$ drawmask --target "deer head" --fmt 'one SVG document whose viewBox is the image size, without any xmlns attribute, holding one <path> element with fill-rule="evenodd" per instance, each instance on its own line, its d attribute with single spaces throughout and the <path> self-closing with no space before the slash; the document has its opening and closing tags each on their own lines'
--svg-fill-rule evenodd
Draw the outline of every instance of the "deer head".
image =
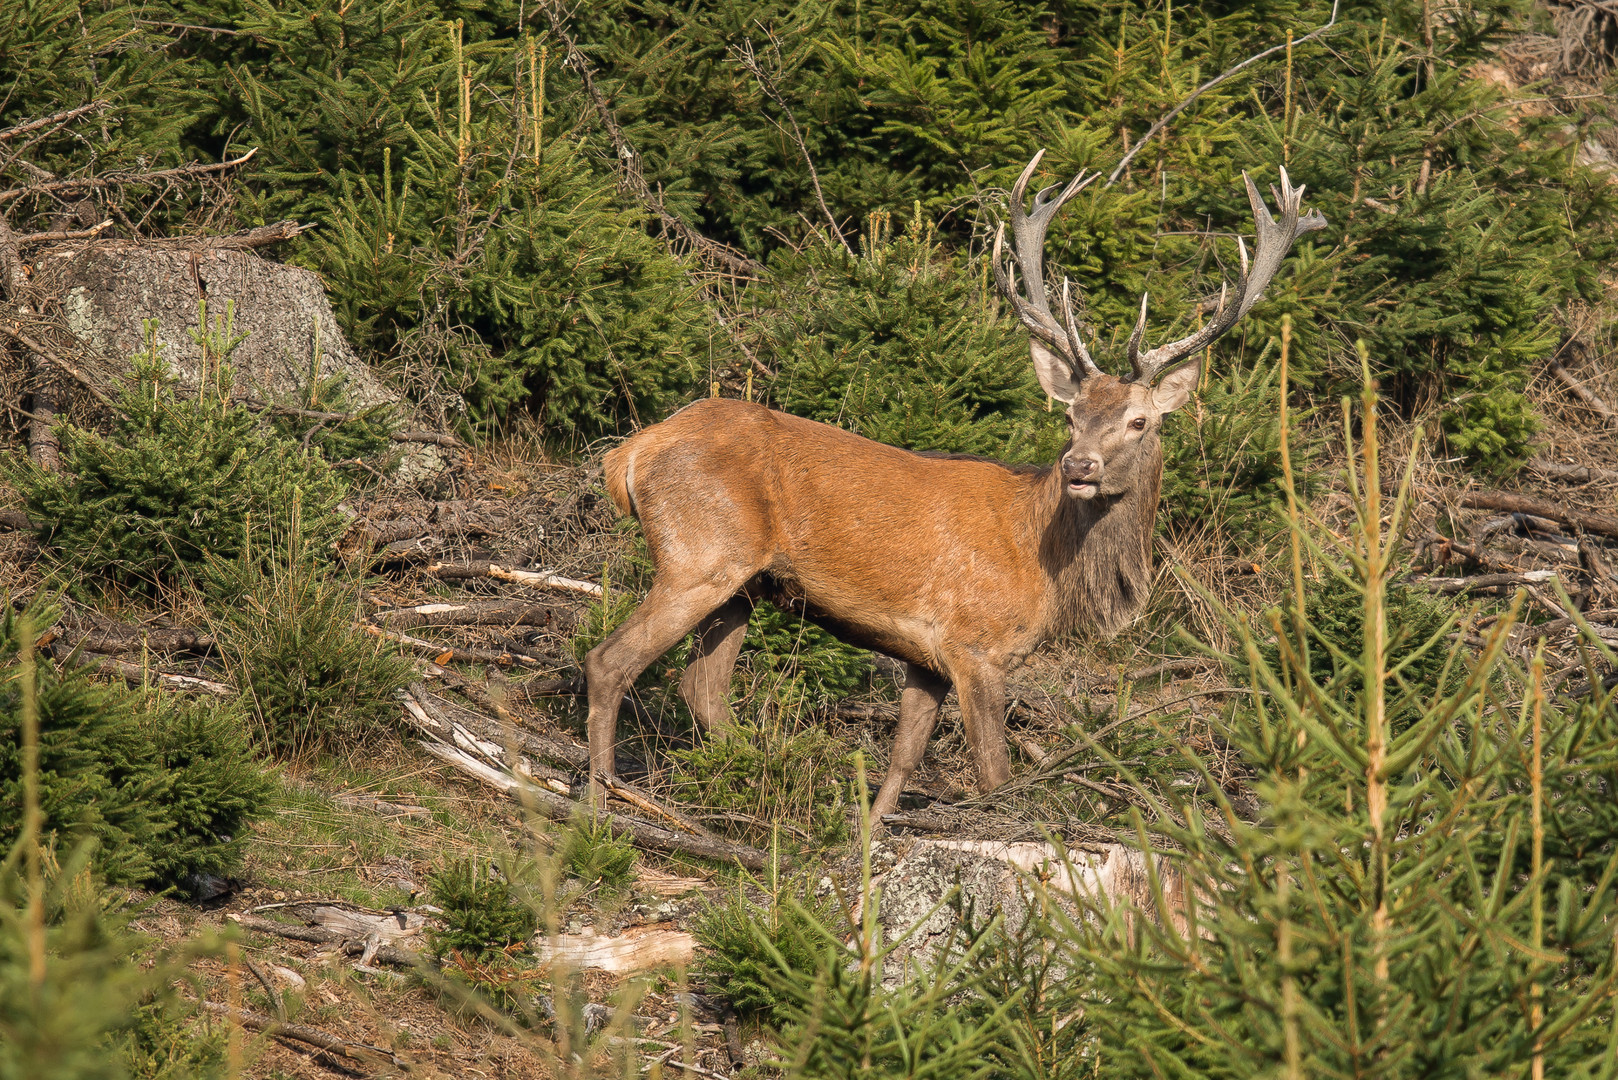
<svg viewBox="0 0 1618 1080">
<path fill-rule="evenodd" d="M 1326 218 L 1314 211 L 1299 217 L 1304 186 L 1293 188 L 1284 168 L 1280 172 L 1280 190 L 1271 189 L 1282 213 L 1279 221 L 1273 218 L 1252 180 L 1243 174 L 1255 221 L 1255 254 L 1250 261 L 1245 241 L 1238 239 L 1242 270 L 1234 291 L 1226 284 L 1211 307 L 1212 318 L 1192 335 L 1150 349 L 1144 344 L 1148 296 L 1141 296 L 1140 314 L 1126 347 L 1131 372 L 1119 378 L 1099 369 L 1085 343 L 1087 329 L 1075 314 L 1071 283 L 1064 277 L 1060 292 L 1061 320 L 1054 315 L 1041 264 L 1046 228 L 1063 205 L 1100 175 L 1081 172 L 1065 186 L 1054 185 L 1036 193 L 1031 213 L 1024 210 L 1025 187 L 1044 155 L 1042 149 L 1025 168 L 1012 189 L 1009 208 L 1014 251 L 1004 252 L 1005 223 L 998 229 L 992 256 L 997 286 L 1030 334 L 1031 357 L 1041 385 L 1052 398 L 1064 402 L 1071 439 L 1059 462 L 1069 497 L 1084 500 L 1131 491 L 1145 468 L 1161 462 L 1159 431 L 1163 417 L 1185 403 L 1199 380 L 1201 352 L 1235 325 L 1259 299 L 1297 237 L 1326 226 Z"/>
</svg>

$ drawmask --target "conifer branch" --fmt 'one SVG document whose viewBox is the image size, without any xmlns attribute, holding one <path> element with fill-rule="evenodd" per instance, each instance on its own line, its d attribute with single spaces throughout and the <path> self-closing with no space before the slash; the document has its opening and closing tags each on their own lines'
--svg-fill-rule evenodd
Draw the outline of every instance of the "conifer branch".
<svg viewBox="0 0 1618 1080">
<path fill-rule="evenodd" d="M 620 186 L 659 219 L 666 231 L 680 238 L 688 247 L 742 275 L 757 276 L 764 272 L 763 266 L 730 247 L 702 235 L 665 207 L 661 198 L 653 193 L 641 169 L 639 157 L 620 127 L 610 106 L 594 80 L 592 67 L 568 31 L 562 14 L 554 1 L 542 5 L 552 28 L 568 50 L 566 64 L 577 73 L 596 113 L 611 142 L 620 167 Z"/>
<path fill-rule="evenodd" d="M 1331 16 L 1325 24 L 1303 37 L 1283 42 L 1250 57 L 1203 84 L 1161 117 L 1126 153 L 1108 177 L 1103 187 L 1113 186 L 1140 150 L 1158 134 L 1177 116 L 1204 94 L 1249 67 L 1275 54 L 1322 37 L 1336 26 L 1341 0 L 1334 0 Z"/>
</svg>

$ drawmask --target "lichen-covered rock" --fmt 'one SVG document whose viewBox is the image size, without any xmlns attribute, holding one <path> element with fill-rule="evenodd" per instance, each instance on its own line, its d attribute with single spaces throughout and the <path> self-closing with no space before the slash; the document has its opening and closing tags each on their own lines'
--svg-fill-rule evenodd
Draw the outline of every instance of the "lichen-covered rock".
<svg viewBox="0 0 1618 1080">
<path fill-rule="evenodd" d="M 406 401 L 354 353 L 342 334 L 318 275 L 307 269 L 266 260 L 249 251 L 183 245 L 99 241 L 81 245 L 61 245 L 42 254 L 35 264 L 34 285 L 49 305 L 59 309 L 64 326 L 117 375 L 126 374 L 128 359 L 146 348 L 145 320 L 156 320 L 156 338 L 162 358 L 184 386 L 200 385 L 203 350 L 196 337 L 205 301 L 208 322 L 215 327 L 230 312 L 231 336 L 241 338 L 229 357 L 237 393 L 273 402 L 300 399 L 312 379 L 343 375 L 348 407 L 358 410 L 386 404 L 398 405 L 407 422 L 413 410 Z M 412 446 L 400 470 L 418 479 L 443 467 L 443 457 L 431 446 Z"/>
</svg>

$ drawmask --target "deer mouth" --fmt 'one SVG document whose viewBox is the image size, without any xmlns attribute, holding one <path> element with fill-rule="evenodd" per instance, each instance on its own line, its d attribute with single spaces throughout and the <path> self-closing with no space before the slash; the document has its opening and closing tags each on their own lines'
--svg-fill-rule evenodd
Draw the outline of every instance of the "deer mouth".
<svg viewBox="0 0 1618 1080">
<path fill-rule="evenodd" d="M 1090 499 L 1099 493 L 1099 484 L 1094 481 L 1069 482 L 1067 486 L 1069 494 L 1080 499 Z"/>
</svg>

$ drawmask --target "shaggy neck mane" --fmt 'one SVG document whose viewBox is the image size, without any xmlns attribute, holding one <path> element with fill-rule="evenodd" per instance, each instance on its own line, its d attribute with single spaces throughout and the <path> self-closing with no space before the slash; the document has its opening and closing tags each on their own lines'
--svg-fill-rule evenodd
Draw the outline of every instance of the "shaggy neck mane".
<svg viewBox="0 0 1618 1080">
<path fill-rule="evenodd" d="M 1125 494 L 1082 501 L 1067 496 L 1065 480 L 1057 468 L 1048 469 L 1033 483 L 1031 493 L 1041 511 L 1033 516 L 1040 533 L 1026 539 L 1038 545 L 1039 559 L 1048 581 L 1045 610 L 1046 636 L 1055 637 L 1082 626 L 1104 636 L 1115 635 L 1136 617 L 1148 598 L 1152 570 L 1151 547 L 1161 483 L 1161 454 L 1141 464 L 1142 482 Z"/>
</svg>

